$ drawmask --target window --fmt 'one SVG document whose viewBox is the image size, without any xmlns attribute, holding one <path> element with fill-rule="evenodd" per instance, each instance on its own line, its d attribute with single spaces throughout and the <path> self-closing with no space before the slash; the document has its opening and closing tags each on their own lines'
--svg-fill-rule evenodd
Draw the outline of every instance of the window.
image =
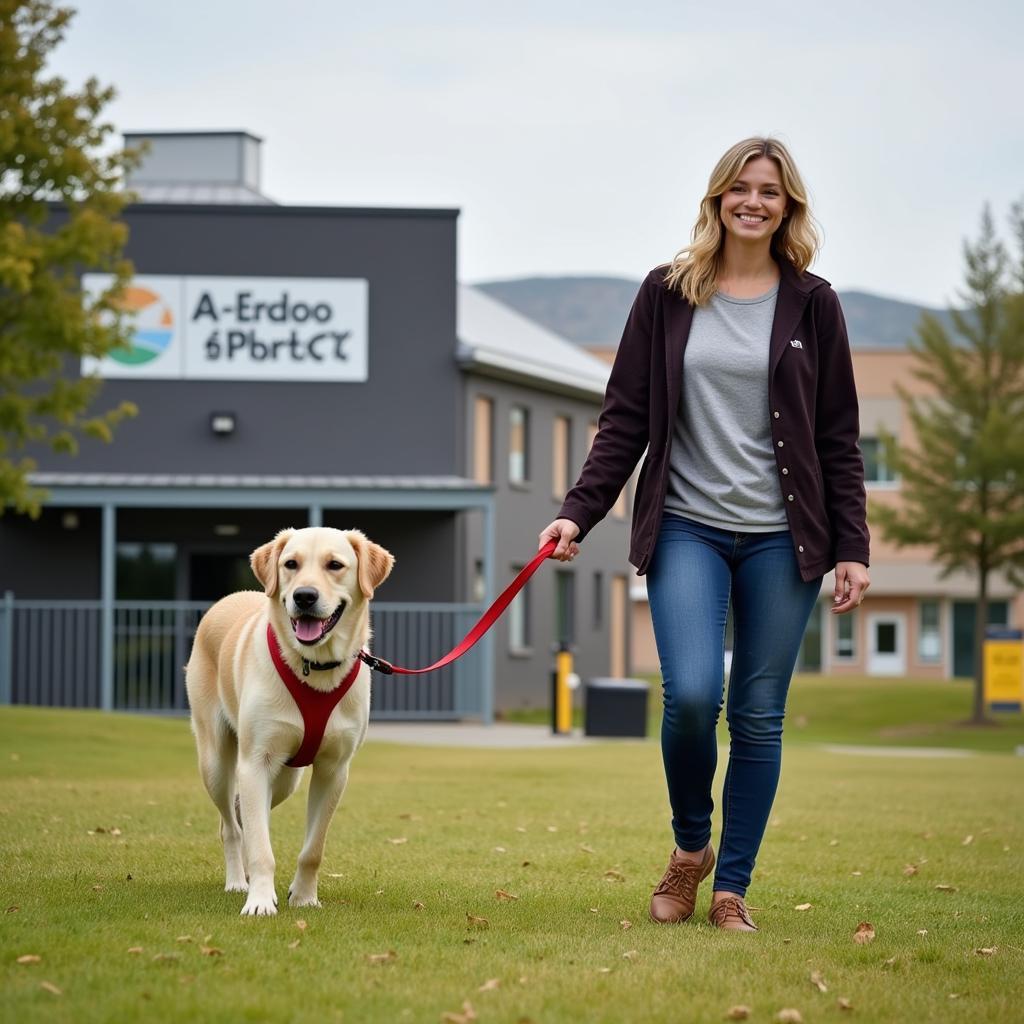
<svg viewBox="0 0 1024 1024">
<path fill-rule="evenodd" d="M 516 596 L 508 607 L 509 623 L 509 645 L 512 652 L 525 652 L 529 650 L 530 644 L 530 590 L 531 584 L 527 583 Z M 513 565 L 511 570 L 513 577 L 523 570 L 523 565 Z"/>
<path fill-rule="evenodd" d="M 570 418 L 565 416 L 556 416 L 554 420 L 552 439 L 552 492 L 555 499 L 561 501 L 569 488 L 572 463 L 572 423 Z"/>
<path fill-rule="evenodd" d="M 474 564 L 472 583 L 472 600 L 477 603 L 481 603 L 485 600 L 486 594 L 486 582 L 484 568 L 484 563 L 482 559 L 475 559 Z"/>
<path fill-rule="evenodd" d="M 941 661 L 942 654 L 940 620 L 940 606 L 938 600 L 924 600 L 919 603 L 918 660 L 923 663 L 933 663 Z"/>
<path fill-rule="evenodd" d="M 856 613 L 848 613 L 835 618 L 836 629 L 834 655 L 835 659 L 841 661 L 853 660 L 856 656 L 855 635 L 855 619 Z"/>
<path fill-rule="evenodd" d="M 598 571 L 593 574 L 593 630 L 601 630 L 604 626 L 604 584 L 603 573 Z"/>
<path fill-rule="evenodd" d="M 570 647 L 575 643 L 575 575 L 572 571 L 556 570 L 556 639 L 560 646 Z"/>
<path fill-rule="evenodd" d="M 864 436 L 859 439 L 864 461 L 866 483 L 891 483 L 897 480 L 896 473 L 885 463 L 885 450 L 879 438 L 871 436 Z"/>
<path fill-rule="evenodd" d="M 509 433 L 509 482 L 515 484 L 523 484 L 529 482 L 529 414 L 526 407 L 515 405 L 510 408 Z"/>
<path fill-rule="evenodd" d="M 118 543 L 116 547 L 116 600 L 175 600 L 176 594 L 177 550 L 175 544 L 159 543 Z M 245 586 L 252 587 L 251 573 Z"/>
<path fill-rule="evenodd" d="M 493 482 L 493 436 L 494 404 L 492 399 L 484 396 L 476 396 L 474 400 L 473 463 L 473 480 L 478 483 L 488 484 Z"/>
</svg>

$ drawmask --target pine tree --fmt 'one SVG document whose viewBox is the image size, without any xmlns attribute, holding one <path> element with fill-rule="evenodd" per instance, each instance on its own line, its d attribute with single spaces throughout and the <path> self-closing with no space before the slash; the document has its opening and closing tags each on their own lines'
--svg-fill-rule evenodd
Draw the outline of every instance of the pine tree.
<svg viewBox="0 0 1024 1024">
<path fill-rule="evenodd" d="M 129 328 L 118 319 L 99 315 L 110 308 L 110 296 L 130 277 L 131 265 L 121 257 L 128 230 L 117 218 L 129 195 L 122 190 L 124 173 L 134 165 L 137 155 L 129 151 L 100 153 L 112 126 L 100 119 L 114 92 L 91 78 L 80 91 L 71 91 L 64 80 L 46 74 L 46 57 L 63 39 L 73 12 L 45 0 L 0 0 L 0 515 L 8 505 L 37 516 L 43 493 L 29 484 L 28 475 L 36 465 L 24 452 L 36 444 L 73 455 L 83 434 L 110 441 L 113 426 L 136 411 L 129 402 L 95 416 L 88 413 L 100 383 L 72 372 L 83 356 L 101 356 L 128 340 Z M 113 273 L 117 283 L 98 303 L 85 303 L 78 278 L 84 267 Z"/>
<path fill-rule="evenodd" d="M 973 721 L 985 721 L 982 682 L 982 660 L 991 573 L 1002 570 L 1017 587 L 1024 577 L 1024 207 L 1016 205 L 1010 222 L 1021 253 L 1016 266 L 996 234 L 988 206 L 983 212 L 978 240 L 964 243 L 965 275 L 961 296 L 967 308 L 951 311 L 954 330 L 951 334 L 935 317 L 924 313 L 909 347 L 915 357 L 913 375 L 927 385 L 932 397 L 913 397 L 903 387 L 898 389 L 914 429 L 915 445 L 898 447 L 892 437 L 885 438 L 886 459 L 901 476 L 901 503 L 871 510 L 886 537 L 900 545 L 929 544 L 944 577 L 958 569 L 972 573 L 977 581 Z"/>
</svg>

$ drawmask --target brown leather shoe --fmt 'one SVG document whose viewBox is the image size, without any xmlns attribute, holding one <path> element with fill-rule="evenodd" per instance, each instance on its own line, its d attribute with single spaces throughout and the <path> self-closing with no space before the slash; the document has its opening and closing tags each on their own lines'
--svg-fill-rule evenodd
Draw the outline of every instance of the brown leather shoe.
<svg viewBox="0 0 1024 1024">
<path fill-rule="evenodd" d="M 706 849 L 702 860 L 698 863 L 689 863 L 679 858 L 677 848 L 673 848 L 668 866 L 660 883 L 651 897 L 650 906 L 650 918 L 657 923 L 677 923 L 685 921 L 692 916 L 696 902 L 697 887 L 712 871 L 716 859 L 710 843 Z"/>
<path fill-rule="evenodd" d="M 742 897 L 731 895 L 723 898 L 713 903 L 708 914 L 708 919 L 712 925 L 724 930 L 753 931 L 759 930 L 752 920 Z"/>
</svg>

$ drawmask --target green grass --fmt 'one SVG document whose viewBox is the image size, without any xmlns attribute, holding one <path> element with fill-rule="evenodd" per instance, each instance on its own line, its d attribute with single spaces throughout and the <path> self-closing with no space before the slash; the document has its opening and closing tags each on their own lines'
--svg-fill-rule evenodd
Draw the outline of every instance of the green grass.
<svg viewBox="0 0 1024 1024">
<path fill-rule="evenodd" d="M 969 681 L 937 681 L 846 676 L 796 675 L 790 689 L 786 727 L 787 745 L 798 743 L 951 747 L 1009 753 L 1024 742 L 1024 714 L 992 714 L 992 726 L 965 726 L 972 708 L 972 690 Z M 657 736 L 660 728 L 660 678 L 646 677 L 651 684 L 649 736 Z M 510 721 L 549 724 L 549 708 L 511 710 L 504 717 Z M 582 708 L 575 708 L 575 725 L 583 726 Z M 727 743 L 727 732 L 723 714 L 720 729 L 722 741 Z M 576 694 L 576 704 L 582 704 L 582 695 Z"/>
<path fill-rule="evenodd" d="M 755 936 L 719 933 L 702 922 L 710 894 L 705 884 L 694 921 L 669 929 L 648 924 L 645 905 L 671 847 L 657 744 L 613 744 L 531 751 L 443 750 L 371 742 L 356 758 L 349 791 L 332 828 L 321 886 L 322 909 L 283 910 L 275 919 L 241 919 L 241 895 L 225 893 L 215 813 L 200 785 L 185 721 L 7 707 L 0 712 L 0 962 L 3 1021 L 156 1021 L 437 1022 L 469 1000 L 481 1022 L 719 1022 L 733 1004 L 748 1004 L 755 1022 L 770 1022 L 781 1007 L 799 1008 L 804 1021 L 1010 1021 L 1020 1019 L 1019 982 L 1024 973 L 1024 759 L 995 754 L 958 759 L 905 759 L 831 754 L 801 742 L 787 747 L 783 782 L 749 899 L 763 930 Z M 298 794 L 273 813 L 273 832 L 282 897 L 300 844 L 304 804 Z M 858 921 L 871 922 L 878 939 L 861 947 L 851 940 Z M 827 994 L 809 983 L 812 970 L 825 977 Z M 367 958 L 391 950 L 398 956 L 382 965 Z M 471 927 L 466 914 L 487 918 L 489 927 Z M 837 1009 L 840 995 L 855 1006 L 852 1016 Z M 31 966 L 15 962 L 24 953 L 43 958 Z M 520 897 L 499 902 L 498 888 Z M 477 991 L 495 977 L 499 988 Z"/>
</svg>

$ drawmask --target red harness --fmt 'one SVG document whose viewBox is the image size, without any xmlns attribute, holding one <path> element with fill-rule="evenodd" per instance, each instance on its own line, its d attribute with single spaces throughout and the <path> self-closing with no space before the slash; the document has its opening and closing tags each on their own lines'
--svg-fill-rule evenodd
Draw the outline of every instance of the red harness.
<svg viewBox="0 0 1024 1024">
<path fill-rule="evenodd" d="M 291 694 L 301 714 L 304 725 L 304 734 L 300 747 L 285 765 L 289 767 L 304 767 L 313 763 L 322 741 L 328 720 L 332 712 L 356 680 L 361 664 L 358 657 L 354 662 L 352 668 L 337 688 L 330 691 L 321 691 L 304 684 L 284 660 L 272 627 L 268 622 L 267 631 L 267 642 L 269 651 L 279 676 Z"/>
</svg>

